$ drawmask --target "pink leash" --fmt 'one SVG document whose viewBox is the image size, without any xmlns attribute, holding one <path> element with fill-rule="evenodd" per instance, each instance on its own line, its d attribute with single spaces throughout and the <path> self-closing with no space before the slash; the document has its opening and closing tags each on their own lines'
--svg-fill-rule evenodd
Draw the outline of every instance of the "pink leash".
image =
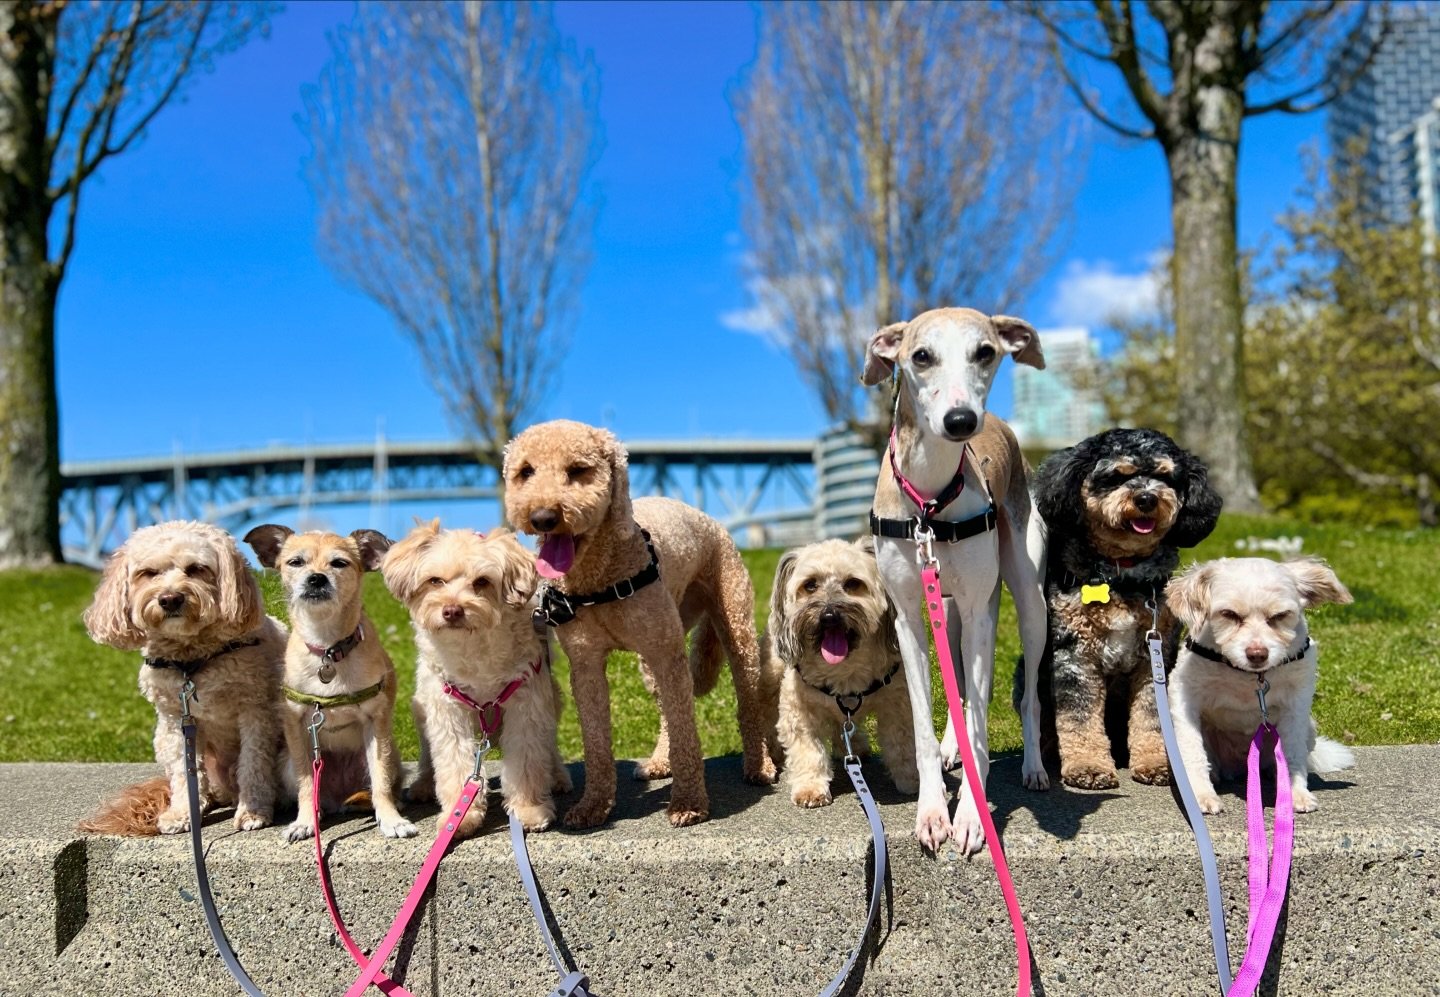
<svg viewBox="0 0 1440 997">
<path fill-rule="evenodd" d="M 1031 991 L 1031 957 L 1022 913 L 1000 840 L 992 819 L 969 739 L 964 717 L 964 700 L 959 687 L 942 606 L 938 564 L 927 542 L 922 543 L 917 536 L 917 542 L 926 560 L 922 572 L 927 610 L 932 628 L 950 716 L 954 722 L 965 776 L 970 786 L 995 866 L 995 870 L 1004 898 L 1017 950 L 1018 982 L 1017 997 L 1028 997 Z"/>
</svg>

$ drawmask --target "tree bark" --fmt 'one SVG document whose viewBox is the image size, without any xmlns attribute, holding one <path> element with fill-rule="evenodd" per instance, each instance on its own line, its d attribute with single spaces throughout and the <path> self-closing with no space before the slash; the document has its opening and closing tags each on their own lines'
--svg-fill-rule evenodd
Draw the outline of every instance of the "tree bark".
<svg viewBox="0 0 1440 997">
<path fill-rule="evenodd" d="M 1213 85 L 1199 87 L 1193 107 L 1198 119 L 1175 128 L 1165 149 L 1171 178 L 1174 243 L 1172 262 L 1177 367 L 1182 383 L 1178 399 L 1179 442 L 1207 462 L 1212 483 L 1224 497 L 1227 511 L 1253 514 L 1262 511 L 1255 482 L 1245 424 L 1246 401 L 1243 371 L 1243 310 L 1237 261 L 1237 159 L 1244 104 L 1244 92 Z"/>
<path fill-rule="evenodd" d="M 58 508 L 60 493 L 54 327 L 59 280 L 49 259 L 47 228 L 51 207 L 46 194 L 46 140 L 48 83 L 52 78 L 55 46 L 54 19 L 27 16 L 24 5 L 0 3 L 0 568 L 54 563 L 61 560 Z"/>
</svg>

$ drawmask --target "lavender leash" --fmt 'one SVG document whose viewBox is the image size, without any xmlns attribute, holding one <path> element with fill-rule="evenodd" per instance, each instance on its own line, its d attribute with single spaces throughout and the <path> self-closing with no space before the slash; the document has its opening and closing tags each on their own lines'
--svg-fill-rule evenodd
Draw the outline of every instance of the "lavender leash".
<svg viewBox="0 0 1440 997">
<path fill-rule="evenodd" d="M 509 815 L 509 826 L 510 838 L 516 861 L 516 865 L 536 923 L 550 959 L 562 979 L 559 985 L 550 993 L 550 997 L 599 997 L 589 990 L 590 984 L 587 976 L 581 971 L 571 969 L 563 958 L 545 915 L 536 879 L 526 843 L 524 827 L 512 811 Z"/>
<path fill-rule="evenodd" d="M 821 992 L 820 997 L 834 997 L 845 983 L 859 960 L 868 937 L 876 921 L 888 868 L 887 840 L 875 801 L 861 770 L 859 759 L 850 752 L 850 735 L 848 731 L 844 735 L 847 751 L 844 766 L 869 824 L 874 854 L 873 877 L 866 921 L 861 933 L 842 968 Z M 847 718 L 846 727 L 853 727 Z"/>
<path fill-rule="evenodd" d="M 1184 769 L 1169 708 L 1166 673 L 1161 640 L 1157 626 L 1148 631 L 1146 636 L 1157 703 L 1157 711 L 1174 783 L 1179 792 L 1187 817 L 1196 841 L 1203 872 L 1209 915 L 1212 945 L 1221 994 L 1229 993 L 1233 983 L 1231 976 L 1222 897 L 1215 854 L 1205 821 Z M 1150 606 L 1158 624 L 1158 612 L 1152 599 Z"/>
</svg>

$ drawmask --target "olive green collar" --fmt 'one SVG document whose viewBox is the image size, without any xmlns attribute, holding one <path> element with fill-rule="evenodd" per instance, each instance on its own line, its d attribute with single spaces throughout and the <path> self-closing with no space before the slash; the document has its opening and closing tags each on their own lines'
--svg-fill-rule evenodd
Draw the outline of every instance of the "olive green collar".
<svg viewBox="0 0 1440 997">
<path fill-rule="evenodd" d="M 302 705 L 312 705 L 322 709 L 341 706 L 354 705 L 367 701 L 382 691 L 384 684 L 384 679 L 374 685 L 352 693 L 329 696 L 314 695 L 297 690 L 287 686 L 282 686 L 283 693 L 289 701 Z"/>
</svg>

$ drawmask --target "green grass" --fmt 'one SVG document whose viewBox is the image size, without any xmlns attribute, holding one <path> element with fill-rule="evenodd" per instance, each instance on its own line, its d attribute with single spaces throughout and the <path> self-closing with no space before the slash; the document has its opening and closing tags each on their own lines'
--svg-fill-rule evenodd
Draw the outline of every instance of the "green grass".
<svg viewBox="0 0 1440 997">
<path fill-rule="evenodd" d="M 1362 745 L 1440 741 L 1440 593 L 1434 533 L 1381 528 L 1356 528 L 1226 516 L 1213 537 L 1191 554 L 1196 559 L 1238 555 L 1234 543 L 1247 537 L 1303 536 L 1305 552 L 1325 556 L 1356 597 L 1354 605 L 1322 607 L 1309 613 L 1312 631 L 1322 645 L 1321 676 L 1314 709 L 1324 733 Z M 154 714 L 137 689 L 138 655 L 93 645 L 79 620 L 98 580 L 94 571 L 63 566 L 50 570 L 0 572 L 0 761 L 148 761 Z M 614 655 L 609 665 L 616 756 L 647 756 L 659 725 L 655 703 L 642 687 L 632 656 Z M 993 751 L 1019 748 L 1019 723 L 1009 705 L 1010 680 L 1020 650 L 1013 609 L 1007 594 L 1002 604 L 991 734 Z M 399 670 L 402 701 L 408 701 L 414 685 L 414 649 L 407 615 L 374 575 L 367 579 L 366 604 Z M 715 691 L 698 703 L 698 720 L 706 755 L 739 752 L 733 689 L 724 677 Z M 763 627 L 778 551 L 747 551 L 744 556 L 755 580 L 757 618 Z M 561 748 L 568 758 L 580 757 L 581 744 L 573 706 L 568 705 L 560 729 Z M 406 758 L 415 758 L 418 741 L 407 709 L 396 715 L 397 737 Z M 276 577 L 261 577 L 271 612 L 284 618 Z M 568 688 L 568 665 L 562 658 L 555 665 L 563 688 Z M 936 675 L 933 692 L 938 714 L 943 695 Z"/>
</svg>

